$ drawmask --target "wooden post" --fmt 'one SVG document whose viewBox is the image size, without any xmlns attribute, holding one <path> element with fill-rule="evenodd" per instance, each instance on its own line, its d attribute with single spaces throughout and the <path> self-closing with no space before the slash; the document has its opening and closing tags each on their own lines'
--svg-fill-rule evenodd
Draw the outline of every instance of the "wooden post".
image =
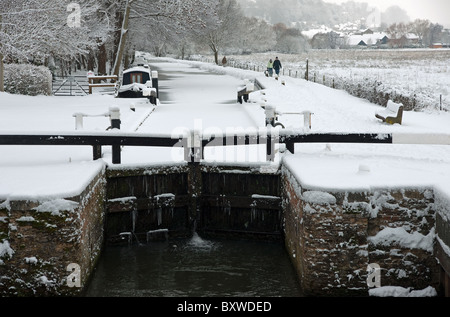
<svg viewBox="0 0 450 317">
<path fill-rule="evenodd" d="M 287 142 L 286 145 L 286 149 L 292 153 L 293 154 L 295 154 L 295 143 L 291 142 Z"/>
<path fill-rule="evenodd" d="M 100 145 L 94 145 L 93 148 L 93 160 L 97 160 L 102 158 L 102 146 Z"/>
<path fill-rule="evenodd" d="M 112 129 L 118 129 L 120 130 L 121 123 L 120 116 L 120 110 L 119 108 L 111 107 L 110 110 L 111 125 Z M 121 149 L 120 145 L 113 145 L 112 148 L 112 163 L 115 164 L 121 164 Z"/>
<path fill-rule="evenodd" d="M 309 60 L 307 59 L 306 67 L 305 78 L 308 82 L 309 80 Z"/>
<path fill-rule="evenodd" d="M 274 130 L 271 126 L 267 126 L 268 132 L 267 130 L 267 135 L 266 154 L 266 160 L 272 162 L 274 161 L 275 157 L 275 139 L 272 133 Z"/>
</svg>

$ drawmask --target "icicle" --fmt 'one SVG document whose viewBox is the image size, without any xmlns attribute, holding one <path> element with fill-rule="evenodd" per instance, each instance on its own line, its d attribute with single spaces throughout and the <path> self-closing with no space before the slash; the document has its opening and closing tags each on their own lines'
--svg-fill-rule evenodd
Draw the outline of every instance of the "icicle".
<svg viewBox="0 0 450 317">
<path fill-rule="evenodd" d="M 160 226 L 162 222 L 162 208 L 158 208 L 157 211 L 157 220 L 158 226 Z"/>
</svg>

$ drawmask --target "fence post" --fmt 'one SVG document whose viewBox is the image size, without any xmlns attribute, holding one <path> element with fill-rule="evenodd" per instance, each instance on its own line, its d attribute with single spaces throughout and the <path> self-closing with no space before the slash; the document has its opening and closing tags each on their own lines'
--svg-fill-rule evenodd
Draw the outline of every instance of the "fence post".
<svg viewBox="0 0 450 317">
<path fill-rule="evenodd" d="M 308 82 L 309 80 L 309 59 L 307 59 L 306 67 L 305 78 Z"/>
<path fill-rule="evenodd" d="M 120 113 L 120 109 L 117 107 L 110 107 L 110 111 L 111 127 L 112 129 L 116 129 L 120 130 L 121 126 Z M 121 164 L 121 149 L 120 145 L 113 145 L 112 148 L 112 163 L 115 164 Z"/>
</svg>

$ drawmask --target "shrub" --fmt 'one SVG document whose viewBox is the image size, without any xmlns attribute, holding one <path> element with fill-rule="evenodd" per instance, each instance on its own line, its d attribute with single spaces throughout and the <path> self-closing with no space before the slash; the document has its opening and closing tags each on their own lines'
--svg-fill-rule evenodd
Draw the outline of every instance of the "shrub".
<svg viewBox="0 0 450 317">
<path fill-rule="evenodd" d="M 52 75 L 49 69 L 43 66 L 37 66 L 26 64 L 5 64 L 5 91 L 12 94 L 17 94 L 34 96 L 41 95 L 52 95 Z"/>
</svg>

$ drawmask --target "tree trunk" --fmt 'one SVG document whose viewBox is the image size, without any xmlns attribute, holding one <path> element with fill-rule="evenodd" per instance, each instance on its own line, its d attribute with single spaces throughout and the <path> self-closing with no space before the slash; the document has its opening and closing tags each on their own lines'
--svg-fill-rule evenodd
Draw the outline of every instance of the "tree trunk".
<svg viewBox="0 0 450 317">
<path fill-rule="evenodd" d="M 130 59 L 128 51 L 125 53 L 124 64 L 124 68 L 127 69 L 129 68 L 130 63 Z"/>
<path fill-rule="evenodd" d="M 89 51 L 87 63 L 87 70 L 90 71 L 94 71 L 95 69 L 95 53 L 92 49 L 90 50 Z"/>
<path fill-rule="evenodd" d="M 219 53 L 217 50 L 215 51 L 214 52 L 215 61 L 216 65 L 219 65 L 219 60 L 218 53 Z"/>
<path fill-rule="evenodd" d="M 3 56 L 0 52 L 0 92 L 4 92 L 4 67 Z"/>
<path fill-rule="evenodd" d="M 3 55 L 1 52 L 2 48 L 2 44 L 0 41 L 0 92 L 4 92 L 4 68 Z M 0 15 L 0 30 L 1 32 L 2 20 L 2 15 Z"/>
<path fill-rule="evenodd" d="M 127 0 L 123 22 L 121 32 L 121 36 L 117 54 L 115 62 L 113 71 L 113 75 L 119 76 L 120 69 L 125 49 L 126 42 L 128 33 L 129 19 L 130 11 L 133 0 Z"/>
<path fill-rule="evenodd" d="M 104 43 L 99 46 L 98 57 L 98 74 L 101 75 L 106 75 L 107 73 L 107 52 L 105 43 Z"/>
</svg>

